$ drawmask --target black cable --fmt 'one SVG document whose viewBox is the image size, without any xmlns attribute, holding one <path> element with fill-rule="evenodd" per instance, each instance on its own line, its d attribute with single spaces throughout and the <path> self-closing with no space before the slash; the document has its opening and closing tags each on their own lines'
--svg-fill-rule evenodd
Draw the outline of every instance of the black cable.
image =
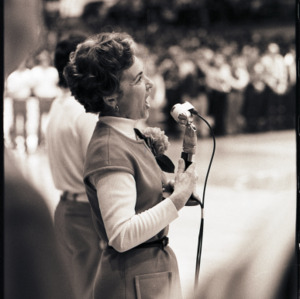
<svg viewBox="0 0 300 299">
<path fill-rule="evenodd" d="M 194 292 L 198 291 L 197 290 L 199 277 L 200 267 L 201 256 L 203 239 L 204 219 L 204 207 L 205 195 L 207 183 L 208 178 L 211 167 L 215 152 L 216 146 L 216 142 L 214 133 L 212 128 L 208 122 L 196 111 L 192 109 L 192 114 L 193 114 L 197 115 L 200 119 L 204 121 L 209 128 L 213 139 L 213 148 L 209 164 L 204 183 L 202 199 L 202 204 L 199 200 L 199 204 L 201 208 L 201 220 L 198 239 L 197 253 L 196 260 L 195 278 L 194 287 Z"/>
</svg>

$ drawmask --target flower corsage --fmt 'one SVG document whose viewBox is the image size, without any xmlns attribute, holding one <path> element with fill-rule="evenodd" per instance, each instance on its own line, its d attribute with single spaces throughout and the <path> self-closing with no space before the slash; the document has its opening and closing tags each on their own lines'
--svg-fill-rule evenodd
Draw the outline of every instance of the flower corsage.
<svg viewBox="0 0 300 299">
<path fill-rule="evenodd" d="M 137 135 L 141 138 L 143 138 L 155 157 L 156 160 L 161 169 L 165 172 L 172 173 L 174 173 L 175 167 L 172 161 L 165 155 L 164 154 L 165 152 L 168 148 L 170 144 L 168 140 L 168 138 L 165 134 L 160 128 L 154 127 L 148 127 L 143 130 L 143 133 L 139 132 L 141 131 L 136 130 Z"/>
</svg>

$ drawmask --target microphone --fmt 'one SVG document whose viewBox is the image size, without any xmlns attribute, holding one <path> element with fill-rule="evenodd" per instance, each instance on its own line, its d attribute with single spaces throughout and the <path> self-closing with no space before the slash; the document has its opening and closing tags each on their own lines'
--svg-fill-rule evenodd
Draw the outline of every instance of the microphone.
<svg viewBox="0 0 300 299">
<path fill-rule="evenodd" d="M 193 162 L 193 158 L 195 154 L 197 141 L 196 127 L 192 124 L 193 120 L 193 114 L 197 113 L 193 105 L 188 102 L 181 104 L 175 104 L 172 108 L 170 112 L 175 121 L 182 125 L 186 126 L 183 141 L 183 150 L 181 156 L 185 162 L 185 169 L 187 169 L 189 165 Z"/>
<path fill-rule="evenodd" d="M 186 125 L 193 122 L 193 114 L 197 114 L 197 112 L 194 107 L 193 105 L 188 102 L 186 102 L 182 104 L 175 104 L 172 108 L 170 112 L 171 115 L 174 119 L 177 122 L 181 125 Z"/>
<path fill-rule="evenodd" d="M 171 112 L 171 116 L 181 125 L 186 126 L 183 141 L 183 149 L 181 154 L 181 158 L 185 161 L 185 170 L 192 164 L 194 160 L 194 156 L 196 152 L 197 138 L 196 128 L 193 124 L 193 114 L 197 114 L 197 112 L 192 104 L 186 102 L 183 104 L 176 104 L 172 107 Z M 186 205 L 191 206 L 197 205 L 200 203 L 192 194 Z"/>
</svg>

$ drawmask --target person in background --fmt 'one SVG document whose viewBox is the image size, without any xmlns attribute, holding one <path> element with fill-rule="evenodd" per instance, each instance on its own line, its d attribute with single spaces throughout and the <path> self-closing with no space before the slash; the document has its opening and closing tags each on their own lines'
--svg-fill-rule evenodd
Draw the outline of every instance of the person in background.
<svg viewBox="0 0 300 299">
<path fill-rule="evenodd" d="M 296 70 L 297 72 L 296 63 L 296 54 L 295 47 L 294 43 L 288 47 L 287 51 L 284 56 L 284 61 L 287 69 L 288 77 L 288 88 L 286 93 L 284 97 L 284 104 L 286 111 L 285 124 L 284 128 L 287 129 L 291 129 L 295 127 L 295 115 L 294 117 L 296 106 L 295 108 L 296 86 L 297 77 Z"/>
<path fill-rule="evenodd" d="M 221 49 L 217 49 L 215 54 L 210 64 L 206 66 L 205 72 L 205 76 L 206 84 L 208 92 L 209 106 L 209 114 L 213 116 L 214 120 L 214 129 L 215 135 L 221 136 L 226 134 L 226 114 L 228 110 L 228 104 L 227 97 L 231 90 L 231 86 L 229 82 L 229 79 L 231 75 L 231 70 L 227 60 L 227 57 L 222 53 Z"/>
<path fill-rule="evenodd" d="M 31 69 L 32 82 L 33 86 L 33 96 L 36 97 L 39 103 L 38 133 L 38 145 L 42 145 L 45 141 L 44 130 L 47 123 L 47 117 L 52 103 L 55 98 L 58 94 L 58 87 L 57 89 L 58 77 L 57 70 L 51 64 L 51 60 L 50 55 L 47 50 L 43 50 L 37 57 L 38 64 Z"/>
<path fill-rule="evenodd" d="M 63 75 L 63 70 L 69 60 L 69 56 L 71 52 L 75 51 L 77 45 L 85 40 L 86 36 L 78 33 L 73 33 L 59 41 L 56 47 L 54 59 L 54 63 L 59 75 L 59 81 L 60 93 L 51 106 L 46 134 L 46 141 L 48 153 L 49 163 L 55 187 L 62 192 L 61 198 L 56 208 L 54 222 L 56 235 L 60 245 L 65 261 L 66 266 L 70 272 L 72 280 L 74 292 L 78 299 L 88 299 L 92 298 L 92 286 L 101 252 L 100 245 L 100 241 L 94 227 L 91 215 L 91 208 L 86 195 L 83 180 L 83 169 L 86 150 L 97 121 L 96 114 L 86 113 L 83 107 L 73 98 Z"/>
<path fill-rule="evenodd" d="M 169 136 L 173 136 L 177 137 L 181 132 L 173 118 L 171 117 L 170 112 L 174 105 L 181 101 L 182 97 L 180 85 L 179 68 L 178 57 L 181 58 L 182 54 L 179 47 L 174 46 L 167 50 L 165 54 L 159 63 L 159 71 L 162 75 L 165 85 L 165 92 L 166 102 L 162 110 L 165 116 L 164 126 L 166 132 Z"/>
<path fill-rule="evenodd" d="M 274 130 L 278 129 L 283 126 L 284 110 L 284 95 L 288 89 L 288 72 L 285 64 L 283 55 L 278 44 L 274 42 L 269 42 L 267 46 L 265 53 L 261 56 L 261 63 L 264 68 L 263 78 L 266 85 L 265 96 L 267 100 L 266 110 L 267 128 L 269 130 Z"/>
<path fill-rule="evenodd" d="M 180 75 L 181 79 L 180 85 L 182 97 L 182 102 L 186 101 L 191 103 L 195 108 L 201 116 L 207 118 L 208 106 L 208 99 L 207 99 L 205 87 L 203 83 L 205 79 L 204 74 L 198 66 L 195 57 L 186 55 L 185 59 L 180 63 L 179 70 Z M 197 135 L 200 137 L 209 135 L 209 129 L 205 123 L 199 118 L 195 118 L 194 123 L 197 128 Z"/>
<path fill-rule="evenodd" d="M 248 85 L 250 81 L 250 76 L 247 70 L 246 63 L 245 59 L 235 50 L 229 57 L 229 64 L 231 67 L 231 73 L 228 79 L 231 86 L 231 90 L 227 97 L 227 107 L 225 123 L 226 123 L 226 134 L 235 134 L 243 132 L 245 125 L 245 120 L 243 116 L 242 117 L 244 102 L 244 92 Z"/>
<path fill-rule="evenodd" d="M 96 276 L 93 293 L 95 299 L 103 298 L 118 299 L 148 298 L 163 299 L 175 299 L 182 298 L 176 255 L 168 245 L 168 225 L 179 216 L 178 211 L 185 205 L 196 185 L 195 163 L 191 165 L 184 172 L 184 160 L 180 159 L 174 183 L 174 192 L 163 201 L 163 184 L 168 187 L 169 183 L 164 181 L 162 173 L 151 150 L 135 127 L 137 121 L 148 117 L 150 105 L 149 98 L 153 82 L 145 75 L 142 60 L 135 55 L 135 44 L 132 38 L 124 33 L 102 33 L 89 38 L 77 48 L 64 72 L 69 88 L 76 99 L 85 107 L 86 111 L 99 114 L 99 119 L 87 150 L 84 172 L 84 180 L 89 201 L 92 207 L 97 231 L 100 237 L 107 245 L 103 250 Z"/>
<path fill-rule="evenodd" d="M 3 260 L 4 276 L 4 299 L 30 299 L 34 298 L 45 299 L 74 299 L 68 274 L 63 266 L 61 256 L 57 244 L 50 212 L 44 199 L 41 195 L 22 173 L 17 160 L 10 149 L 4 148 L 4 189 L 4 201 L 3 205 L 4 219 L 3 244 L 4 256 Z M 38 39 L 37 28 L 42 27 L 41 12 L 41 1 L 35 0 L 22 1 L 16 0 L 4 0 L 5 50 L 5 78 L 17 68 L 20 63 L 26 59 L 28 54 L 36 47 Z"/>
<path fill-rule="evenodd" d="M 242 109 L 242 114 L 245 120 L 245 132 L 249 133 L 258 132 L 266 130 L 267 126 L 266 114 L 267 108 L 267 97 L 264 95 L 269 92 L 266 91 L 266 85 L 264 79 L 264 67 L 261 62 L 261 57 L 262 53 L 260 44 L 247 44 L 243 46 L 242 55 L 246 61 L 246 65 L 249 76 L 249 82 L 245 89 L 244 94 L 244 103 Z"/>
<path fill-rule="evenodd" d="M 27 101 L 30 97 L 32 92 L 31 79 L 31 71 L 26 65 L 26 61 L 22 61 L 18 68 L 9 75 L 6 81 L 6 97 L 10 98 L 12 102 L 13 116 L 12 122 L 12 126 L 10 130 L 10 142 L 12 143 L 12 147 L 15 148 L 17 147 L 17 143 L 16 139 L 19 134 L 23 137 L 25 149 L 27 152 L 27 127 L 26 129 L 27 121 Z M 17 124 L 17 118 L 21 116 L 22 118 L 22 125 L 21 130 Z"/>
</svg>

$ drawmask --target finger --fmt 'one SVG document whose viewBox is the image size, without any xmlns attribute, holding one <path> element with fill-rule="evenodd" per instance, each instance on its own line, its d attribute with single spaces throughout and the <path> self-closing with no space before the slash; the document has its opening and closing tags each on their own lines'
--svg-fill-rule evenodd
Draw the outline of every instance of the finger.
<svg viewBox="0 0 300 299">
<path fill-rule="evenodd" d="M 185 169 L 185 163 L 183 159 L 181 157 L 178 162 L 178 168 L 177 173 L 183 173 Z"/>
<path fill-rule="evenodd" d="M 169 186 L 172 186 L 170 187 L 174 188 L 175 182 L 175 180 L 171 180 L 168 182 Z"/>
<path fill-rule="evenodd" d="M 166 174 L 163 172 L 161 172 L 162 181 L 163 185 L 167 185 L 168 184 L 168 180 Z"/>
</svg>

